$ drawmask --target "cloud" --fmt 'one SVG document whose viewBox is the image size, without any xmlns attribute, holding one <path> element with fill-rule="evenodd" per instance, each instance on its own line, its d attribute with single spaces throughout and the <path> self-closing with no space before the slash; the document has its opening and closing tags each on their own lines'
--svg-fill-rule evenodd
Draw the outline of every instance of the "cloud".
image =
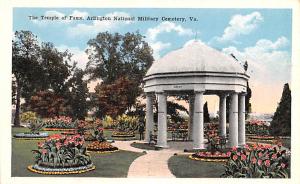
<svg viewBox="0 0 300 184">
<path fill-rule="evenodd" d="M 77 62 L 77 67 L 84 70 L 88 61 L 88 56 L 85 52 L 85 50 L 81 50 L 80 48 L 76 47 L 70 47 L 65 45 L 61 45 L 56 48 L 60 51 L 64 51 L 66 50 L 71 51 L 69 52 L 73 54 L 73 55 L 71 59 L 72 60 L 71 63 L 68 64 L 72 65 L 75 62 Z"/>
<path fill-rule="evenodd" d="M 256 29 L 259 24 L 260 23 L 264 20 L 263 19 L 262 15 L 258 12 L 253 12 L 253 13 L 245 15 L 242 15 L 238 14 L 233 16 L 229 22 L 229 24 L 224 30 L 224 32 L 222 36 L 220 37 L 215 37 L 214 39 L 219 42 L 235 41 L 235 38 L 241 35 L 247 35 L 249 34 Z"/>
<path fill-rule="evenodd" d="M 187 28 L 185 28 L 172 22 L 163 22 L 156 26 L 157 27 L 149 28 L 146 32 L 146 39 L 147 41 L 150 45 L 153 50 L 153 54 L 155 59 L 156 59 L 160 58 L 160 54 L 159 54 L 161 50 L 168 48 L 171 46 L 171 43 L 165 43 L 157 40 L 158 35 L 160 34 L 174 32 L 181 36 L 187 35 L 191 35 L 192 34 L 192 30 Z"/>
<path fill-rule="evenodd" d="M 87 12 L 83 12 L 76 10 L 74 10 L 71 14 L 67 15 L 58 11 L 52 10 L 48 11 L 47 11 L 41 16 L 50 17 L 58 17 L 58 20 L 41 19 L 41 18 L 33 20 L 31 21 L 34 23 L 40 26 L 46 26 L 50 24 L 68 24 L 72 22 L 73 21 L 69 19 L 69 16 L 78 17 L 82 17 L 84 18 L 88 16 L 88 14 Z M 62 18 L 66 16 L 68 17 L 65 19 Z"/>
<path fill-rule="evenodd" d="M 254 46 L 245 48 L 240 51 L 236 47 L 232 47 L 223 48 L 223 52 L 227 54 L 233 53 L 239 60 L 243 62 L 247 60 L 249 65 L 247 73 L 250 75 L 249 83 L 252 90 L 252 96 L 251 101 L 256 102 L 253 105 L 253 110 L 259 112 L 274 112 L 280 99 L 281 94 L 283 85 L 290 82 L 291 76 L 291 57 L 289 52 L 283 49 L 289 44 L 288 39 L 284 37 L 280 37 L 275 41 L 264 39 L 258 40 Z"/>
<path fill-rule="evenodd" d="M 93 19 L 92 24 L 77 24 L 76 26 L 68 28 L 67 31 L 68 35 L 72 37 L 80 36 L 85 35 L 96 34 L 99 32 L 107 31 L 111 30 L 110 31 L 117 28 L 120 28 L 120 26 L 133 23 L 134 22 L 129 20 L 123 21 L 111 21 L 113 20 L 107 21 L 94 20 Z M 123 17 L 129 17 L 131 16 L 127 13 L 123 12 L 114 12 L 104 15 L 104 17 L 108 17 L 112 18 L 116 16 Z"/>
</svg>

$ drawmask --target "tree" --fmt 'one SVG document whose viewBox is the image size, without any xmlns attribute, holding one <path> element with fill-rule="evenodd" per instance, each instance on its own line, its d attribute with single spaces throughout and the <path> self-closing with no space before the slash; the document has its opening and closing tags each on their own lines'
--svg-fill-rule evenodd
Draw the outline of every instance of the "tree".
<svg viewBox="0 0 300 184">
<path fill-rule="evenodd" d="M 14 120 L 14 126 L 20 126 L 20 118 L 19 116 L 20 112 L 20 108 L 21 96 L 28 96 L 33 93 L 35 86 L 40 82 L 36 79 L 39 79 L 38 75 L 42 74 L 38 64 L 39 52 L 40 48 L 36 36 L 29 31 L 19 31 L 21 32 L 15 31 L 15 38 L 12 42 L 12 74 L 15 79 L 13 85 L 13 91 L 15 89 L 15 100 L 16 108 Z"/>
<path fill-rule="evenodd" d="M 247 92 L 245 98 L 245 111 L 246 119 L 249 115 L 250 112 L 251 114 L 251 106 L 250 99 L 252 95 L 252 91 L 250 87 L 249 86 L 248 81 L 247 84 Z"/>
<path fill-rule="evenodd" d="M 210 118 L 208 110 L 208 105 L 206 101 L 203 107 L 204 119 L 205 124 L 206 123 L 209 123 L 210 122 Z"/>
<path fill-rule="evenodd" d="M 70 111 L 70 107 L 67 104 L 67 100 L 62 97 L 57 95 L 52 91 L 40 91 L 33 95 L 28 101 L 25 105 L 25 106 L 27 110 L 36 112 L 40 117 L 47 118 L 61 115 L 65 115 Z"/>
<path fill-rule="evenodd" d="M 126 77 L 120 77 L 120 78 L 116 80 L 114 84 L 110 84 L 100 83 L 102 84 L 96 86 L 95 88 L 94 101 L 94 105 L 96 106 L 97 110 L 97 115 L 100 119 L 107 115 L 111 116 L 112 118 L 116 118 L 117 116 L 122 114 L 126 111 L 128 106 L 129 106 L 130 100 L 130 91 L 134 83 Z"/>
<path fill-rule="evenodd" d="M 83 78 L 85 73 L 80 69 L 76 69 L 72 77 L 68 82 L 68 85 L 70 90 L 69 99 L 69 103 L 71 107 L 71 113 L 72 117 L 82 120 L 84 120 L 84 119 L 87 114 L 88 105 L 87 102 L 88 94 L 87 81 L 84 81 Z"/>
<path fill-rule="evenodd" d="M 90 79 L 95 79 L 100 78 L 103 82 L 103 88 L 106 85 L 112 85 L 123 77 L 130 82 L 131 89 L 120 89 L 121 85 L 118 86 L 119 90 L 127 91 L 128 93 L 121 93 L 118 95 L 126 95 L 118 97 L 119 99 L 126 98 L 127 101 L 126 103 L 128 111 L 132 105 L 134 105 L 137 97 L 141 95 L 142 91 L 141 88 L 141 84 L 144 76 L 146 72 L 151 65 L 153 60 L 152 54 L 152 50 L 148 44 L 143 40 L 143 36 L 138 33 L 126 33 L 125 35 L 121 35 L 117 33 L 113 34 L 107 32 L 103 32 L 98 34 L 95 39 L 90 39 L 88 42 L 89 49 L 85 50 L 89 56 L 89 60 L 86 71 L 90 75 Z M 117 101 L 112 105 L 117 109 L 122 106 L 121 101 Z"/>
<path fill-rule="evenodd" d="M 67 79 L 71 73 L 71 66 L 68 65 L 69 60 L 70 62 L 71 55 L 68 51 L 60 52 L 56 49 L 52 43 L 47 42 L 39 43 L 36 36 L 29 31 L 15 31 L 15 38 L 12 44 L 12 65 L 13 81 L 16 82 L 12 84 L 13 86 L 13 97 L 15 94 L 15 99 L 16 109 L 14 121 L 15 127 L 20 125 L 19 113 L 20 115 L 20 106 L 21 98 L 24 98 L 26 102 L 30 100 L 33 95 L 40 91 L 45 91 L 50 88 L 56 93 L 63 98 L 65 93 L 69 88 L 65 85 Z"/>
<path fill-rule="evenodd" d="M 286 83 L 283 88 L 283 90 L 280 102 L 277 108 L 270 126 L 270 133 L 275 136 L 280 136 L 278 135 L 285 136 L 290 136 L 291 134 L 291 91 L 289 87 L 288 83 Z"/>
</svg>

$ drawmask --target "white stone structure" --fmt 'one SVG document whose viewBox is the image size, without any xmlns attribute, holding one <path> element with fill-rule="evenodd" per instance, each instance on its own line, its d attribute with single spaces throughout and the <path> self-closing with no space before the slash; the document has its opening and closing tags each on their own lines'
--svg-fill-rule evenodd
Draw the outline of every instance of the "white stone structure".
<svg viewBox="0 0 300 184">
<path fill-rule="evenodd" d="M 231 97 L 229 121 L 229 146 L 245 145 L 245 95 L 247 88 L 247 82 L 249 77 L 245 72 L 242 66 L 233 58 L 222 53 L 199 42 L 196 41 L 178 50 L 173 51 L 167 54 L 162 58 L 153 62 L 144 79 L 144 91 L 147 97 L 146 114 L 146 133 L 145 140 L 149 142 L 149 135 L 151 130 L 153 133 L 153 97 L 157 96 L 158 100 L 158 127 L 157 146 L 162 147 L 168 147 L 167 142 L 167 104 L 166 106 L 167 95 L 187 94 L 190 95 L 190 111 L 189 134 L 189 138 L 193 139 L 193 149 L 204 149 L 203 110 L 203 95 L 217 95 L 220 97 L 219 112 L 220 135 L 226 136 L 226 95 Z"/>
</svg>

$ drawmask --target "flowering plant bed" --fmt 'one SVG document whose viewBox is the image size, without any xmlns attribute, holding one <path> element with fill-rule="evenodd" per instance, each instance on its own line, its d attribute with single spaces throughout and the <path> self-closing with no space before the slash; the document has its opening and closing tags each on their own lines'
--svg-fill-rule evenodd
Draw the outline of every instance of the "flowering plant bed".
<svg viewBox="0 0 300 184">
<path fill-rule="evenodd" d="M 189 158 L 193 160 L 197 160 L 211 162 L 224 162 L 228 161 L 228 160 L 230 157 L 231 153 L 229 152 L 226 153 L 217 151 L 215 152 L 205 151 L 207 152 L 202 151 L 204 152 L 198 152 L 189 156 Z"/>
<path fill-rule="evenodd" d="M 258 145 L 254 144 L 250 146 L 246 145 L 244 149 L 237 148 L 233 148 L 231 152 L 230 158 L 225 167 L 225 172 L 221 177 L 229 177 L 240 178 L 238 177 L 247 178 L 289 178 L 289 173 L 290 151 L 282 149 L 280 145 L 279 146 L 263 145 Z"/>
<path fill-rule="evenodd" d="M 273 140 L 276 138 L 273 136 L 266 136 L 252 135 L 253 136 L 248 136 L 248 139 L 252 139 L 265 140 Z"/>
<path fill-rule="evenodd" d="M 76 121 L 72 121 L 72 118 L 65 116 L 64 116 L 53 117 L 55 118 L 46 119 L 44 120 L 45 128 L 53 128 L 53 129 L 57 131 L 57 130 L 64 129 L 62 130 L 71 129 L 75 129 L 77 125 L 77 123 Z M 48 129 L 50 130 L 52 129 Z"/>
<path fill-rule="evenodd" d="M 92 142 L 93 143 L 87 145 L 87 150 L 92 152 L 105 153 L 118 151 L 118 148 L 113 146 L 109 143 L 105 141 L 103 142 L 96 141 Z"/>
<path fill-rule="evenodd" d="M 113 132 L 111 136 L 112 137 L 126 138 L 130 138 L 135 137 L 135 134 L 132 132 Z"/>
<path fill-rule="evenodd" d="M 55 134 L 48 137 L 44 143 L 38 143 L 38 150 L 32 150 L 35 155 L 35 164 L 28 167 L 30 171 L 42 174 L 73 174 L 85 172 L 95 169 L 95 167 L 92 162 L 89 155 L 86 153 L 86 149 L 84 146 L 84 140 L 82 136 L 78 135 L 71 136 L 67 136 L 59 134 Z"/>
<path fill-rule="evenodd" d="M 61 128 L 43 128 L 44 131 L 73 131 L 77 130 L 75 129 L 71 128 L 73 129 Z"/>
<path fill-rule="evenodd" d="M 18 139 L 25 139 L 29 140 L 36 139 L 43 139 L 47 137 L 48 137 L 48 133 L 17 133 L 19 134 L 15 134 L 14 137 Z"/>
<path fill-rule="evenodd" d="M 246 122 L 245 130 L 247 134 L 264 135 L 269 135 L 269 125 L 266 123 L 262 121 L 258 120 L 252 120 L 248 122 Z"/>
</svg>

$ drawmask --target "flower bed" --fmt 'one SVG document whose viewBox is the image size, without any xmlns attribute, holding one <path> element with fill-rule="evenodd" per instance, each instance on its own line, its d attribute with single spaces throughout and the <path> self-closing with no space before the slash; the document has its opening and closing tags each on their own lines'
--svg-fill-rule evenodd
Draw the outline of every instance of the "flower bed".
<svg viewBox="0 0 300 184">
<path fill-rule="evenodd" d="M 255 135 L 251 136 L 248 136 L 248 139 L 259 140 L 270 140 L 271 141 L 275 139 L 275 137 L 273 136 L 258 136 L 260 135 L 256 136 Z"/>
<path fill-rule="evenodd" d="M 46 119 L 44 120 L 45 128 L 50 128 L 47 130 L 52 130 L 54 129 L 56 131 L 63 129 L 61 130 L 71 129 L 75 129 L 77 125 L 76 126 L 77 122 L 76 121 L 72 121 L 72 118 L 65 116 L 59 116 L 54 118 Z"/>
<path fill-rule="evenodd" d="M 131 138 L 135 137 L 135 134 L 132 132 L 113 132 L 111 136 L 111 137 L 124 138 Z"/>
<path fill-rule="evenodd" d="M 288 168 L 290 160 L 290 151 L 281 149 L 281 146 L 259 145 L 254 144 L 250 146 L 246 145 L 244 149 L 237 148 L 233 148 L 231 152 L 230 158 L 225 167 L 225 172 L 221 177 L 229 177 L 240 178 L 238 177 L 247 178 L 289 178 L 289 168 Z"/>
<path fill-rule="evenodd" d="M 113 146 L 109 143 L 105 141 L 103 142 L 95 141 L 93 142 L 87 146 L 87 150 L 93 152 L 103 153 L 114 152 L 118 151 L 118 148 Z"/>
<path fill-rule="evenodd" d="M 48 137 L 48 133 L 17 133 L 19 134 L 15 134 L 14 137 L 18 139 L 25 139 L 29 140 L 34 139 L 43 139 L 47 137 Z"/>
<path fill-rule="evenodd" d="M 44 143 L 38 143 L 38 150 L 32 150 L 35 155 L 35 164 L 27 167 L 30 171 L 42 174 L 73 174 L 85 172 L 95 169 L 95 167 L 92 162 L 89 155 L 86 153 L 86 149 L 84 146 L 84 140 L 82 136 L 78 135 L 71 136 L 67 136 L 59 134 L 55 134 L 48 137 Z"/>
<path fill-rule="evenodd" d="M 263 135 L 269 135 L 269 124 L 266 123 L 262 121 L 258 120 L 252 120 L 248 122 L 246 122 L 246 124 L 245 128 L 246 134 Z"/>
<path fill-rule="evenodd" d="M 197 160 L 211 162 L 224 162 L 228 161 L 228 160 L 230 157 L 231 153 L 229 152 L 226 153 L 217 151 L 215 152 L 205 151 L 207 152 L 198 152 L 189 156 L 189 158 L 193 160 Z"/>
<path fill-rule="evenodd" d="M 73 129 L 59 128 L 43 128 L 44 131 L 74 131 L 77 129 Z"/>
</svg>

